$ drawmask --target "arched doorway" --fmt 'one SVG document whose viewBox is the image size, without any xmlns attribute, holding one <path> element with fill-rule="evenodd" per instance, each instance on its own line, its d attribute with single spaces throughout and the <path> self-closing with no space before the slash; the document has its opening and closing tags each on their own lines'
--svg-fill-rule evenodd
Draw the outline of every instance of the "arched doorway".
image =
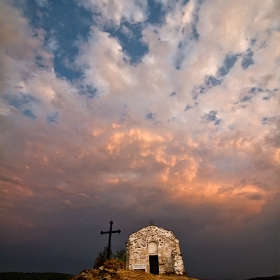
<svg viewBox="0 0 280 280">
<path fill-rule="evenodd" d="M 155 242 L 153 241 L 148 244 L 149 259 L 150 273 L 153 274 L 159 274 L 159 269 L 158 252 L 158 244 Z"/>
</svg>

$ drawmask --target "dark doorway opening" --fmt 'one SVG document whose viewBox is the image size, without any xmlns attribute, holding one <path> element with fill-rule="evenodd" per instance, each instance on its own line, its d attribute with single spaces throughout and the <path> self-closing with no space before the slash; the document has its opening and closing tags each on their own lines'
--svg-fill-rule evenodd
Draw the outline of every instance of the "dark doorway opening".
<svg viewBox="0 0 280 280">
<path fill-rule="evenodd" d="M 158 276 L 159 272 L 159 268 L 158 255 L 150 255 L 149 257 L 150 273 L 153 274 L 157 274 Z"/>
</svg>

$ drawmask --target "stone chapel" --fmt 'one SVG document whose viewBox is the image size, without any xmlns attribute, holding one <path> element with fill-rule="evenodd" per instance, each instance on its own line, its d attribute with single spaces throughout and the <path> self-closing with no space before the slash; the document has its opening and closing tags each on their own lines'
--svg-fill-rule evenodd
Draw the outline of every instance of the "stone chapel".
<svg viewBox="0 0 280 280">
<path fill-rule="evenodd" d="M 183 275 L 185 273 L 182 255 L 180 251 L 179 240 L 175 237 L 173 232 L 164 229 L 154 225 L 150 225 L 141 229 L 133 234 L 129 235 L 126 245 L 127 251 L 127 255 L 126 268 L 129 270 L 142 270 L 149 273 L 155 274 L 174 273 L 178 275 Z"/>
</svg>

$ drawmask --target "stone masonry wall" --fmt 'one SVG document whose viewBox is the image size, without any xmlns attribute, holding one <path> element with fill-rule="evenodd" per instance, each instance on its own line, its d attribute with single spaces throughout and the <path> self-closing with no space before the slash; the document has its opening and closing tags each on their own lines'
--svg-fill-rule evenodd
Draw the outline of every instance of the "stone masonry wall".
<svg viewBox="0 0 280 280">
<path fill-rule="evenodd" d="M 138 269 L 145 269 L 146 273 L 150 271 L 149 262 L 149 255 L 158 255 L 159 265 L 159 274 L 168 273 L 175 273 L 181 275 L 185 273 L 184 266 L 182 256 L 180 250 L 179 241 L 175 237 L 172 231 L 168 231 L 162 228 L 156 227 L 158 226 L 151 225 L 140 230 L 130 235 L 127 244 L 126 242 L 127 250 L 127 269 L 131 270 Z M 152 250 L 156 250 L 157 246 L 157 252 L 149 252 L 149 244 L 153 245 L 155 248 Z"/>
</svg>

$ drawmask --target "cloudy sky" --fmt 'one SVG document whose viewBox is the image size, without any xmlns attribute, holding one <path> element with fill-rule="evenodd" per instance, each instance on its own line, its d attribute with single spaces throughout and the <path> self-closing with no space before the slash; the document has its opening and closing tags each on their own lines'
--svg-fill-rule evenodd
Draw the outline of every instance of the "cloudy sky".
<svg viewBox="0 0 280 280">
<path fill-rule="evenodd" d="M 100 230 L 108 230 L 110 220 L 114 221 L 113 229 L 121 229 L 123 233 L 113 235 L 113 251 L 124 248 L 128 235 L 154 221 L 156 225 L 173 231 L 180 242 L 186 269 L 190 276 L 217 279 L 239 279 L 280 274 L 280 260 L 279 190 L 280 182 L 280 0 L 89 0 L 30 0 L 14 1 L 0 0 L 0 182 L 0 271 L 55 271 L 75 274 L 92 266 L 97 255 L 107 243 L 107 236 L 100 236 Z"/>
</svg>

